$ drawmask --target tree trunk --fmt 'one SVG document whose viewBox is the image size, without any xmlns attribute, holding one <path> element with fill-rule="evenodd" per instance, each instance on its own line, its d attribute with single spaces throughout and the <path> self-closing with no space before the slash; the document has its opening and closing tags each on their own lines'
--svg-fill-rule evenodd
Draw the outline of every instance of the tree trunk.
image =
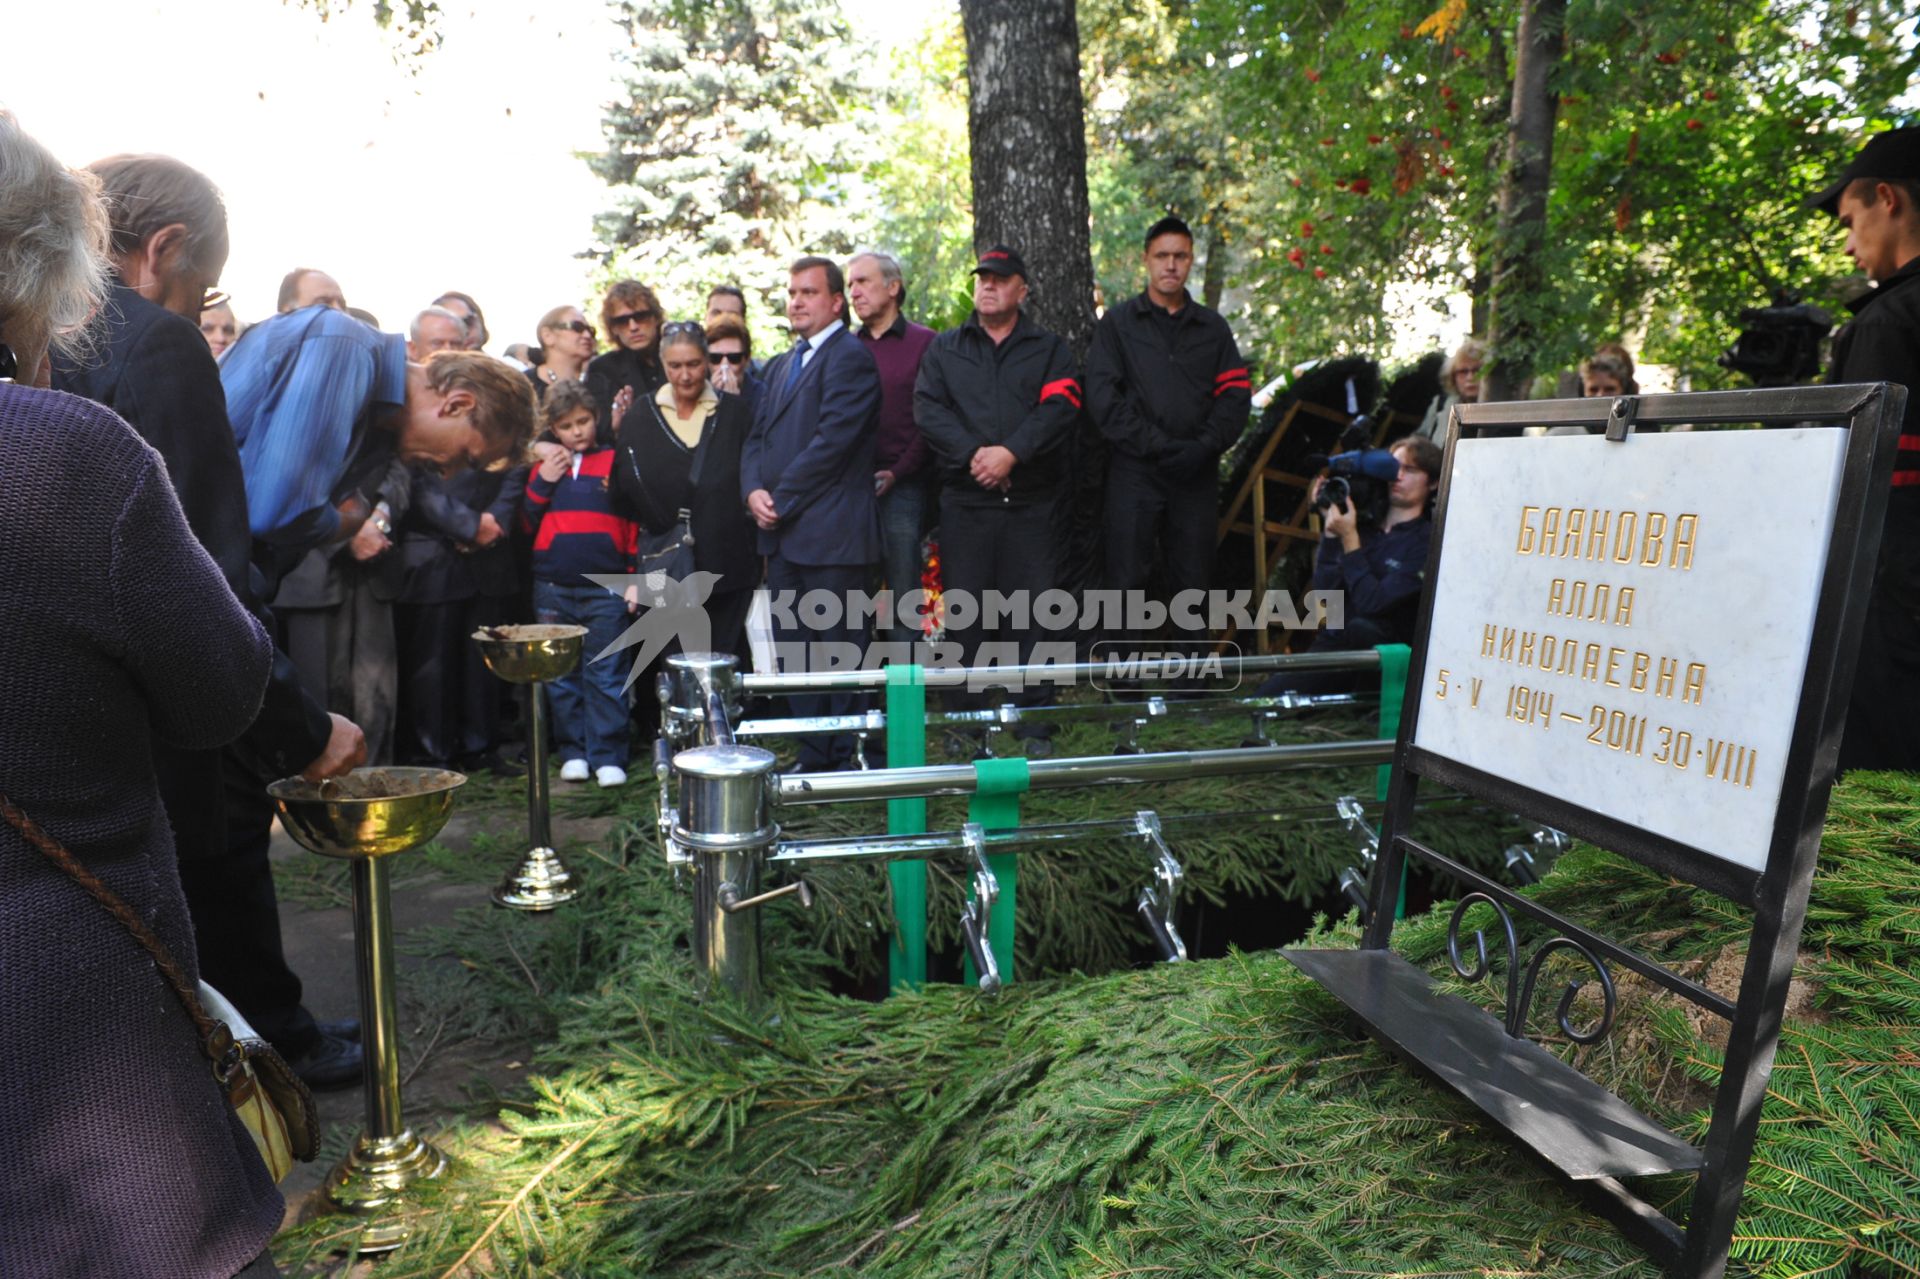
<svg viewBox="0 0 1920 1279">
<path fill-rule="evenodd" d="M 970 91 L 969 116 L 976 251 L 1003 242 L 1018 250 L 1032 271 L 1027 311 L 1044 327 L 1061 335 L 1082 359 L 1089 345 L 1094 324 L 1083 108 L 1079 76 L 1079 38 L 1074 0 L 961 0 Z"/>
<path fill-rule="evenodd" d="M 1516 39 L 1512 104 L 1510 113 L 1506 173 L 1500 195 L 1497 238 L 1489 311 L 1490 364 L 1481 399 L 1489 402 L 1524 398 L 1534 369 L 1537 340 L 1535 317 L 1551 286 L 1544 276 L 1542 256 L 1546 227 L 1557 97 L 1549 85 L 1551 74 L 1562 58 L 1567 0 L 1526 0 Z"/>
<path fill-rule="evenodd" d="M 1082 92 L 1079 77 L 1079 39 L 1075 0 L 961 0 L 969 80 L 969 123 L 976 251 L 1004 242 L 1019 251 L 1031 271 L 1026 311 L 1037 323 L 1066 339 L 1078 362 L 1085 359 L 1095 324 Z M 1084 414 L 1068 446 L 1072 490 L 1056 508 L 1055 534 L 1064 571 L 1060 586 L 1075 592 L 1102 584 L 1105 442 Z"/>
<path fill-rule="evenodd" d="M 1217 310 L 1224 291 L 1228 251 L 1226 245 L 1226 238 L 1216 222 L 1209 221 L 1205 228 L 1205 264 L 1203 269 L 1202 296 L 1203 304 L 1211 309 Z"/>
</svg>

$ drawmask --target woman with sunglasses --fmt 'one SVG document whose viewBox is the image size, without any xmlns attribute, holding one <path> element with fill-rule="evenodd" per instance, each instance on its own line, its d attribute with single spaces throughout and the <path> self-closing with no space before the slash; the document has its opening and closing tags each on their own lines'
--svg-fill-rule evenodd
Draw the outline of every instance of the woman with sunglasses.
<svg viewBox="0 0 1920 1279">
<path fill-rule="evenodd" d="M 600 309 L 602 323 L 614 348 L 592 360 L 585 379 L 600 409 L 599 432 L 602 443 L 612 443 L 615 424 L 623 420 L 628 407 L 654 393 L 665 381 L 658 349 L 664 313 L 654 291 L 636 280 L 622 279 L 611 284 Z"/>
<path fill-rule="evenodd" d="M 709 381 L 709 349 L 704 332 L 696 321 L 666 324 L 659 347 L 667 383 L 634 403 L 621 420 L 614 469 L 616 488 L 634 518 L 653 534 L 671 531 L 681 510 L 689 512 L 695 568 L 721 576 L 705 606 L 712 627 L 710 644 L 714 651 L 737 652 L 742 648 L 745 620 L 760 573 L 755 528 L 740 500 L 740 454 L 753 420 L 744 398 L 715 392 Z M 653 698 L 636 699 L 643 714 Z"/>
<path fill-rule="evenodd" d="M 705 331 L 710 369 L 709 381 L 717 392 L 734 394 L 745 400 L 750 415 L 757 406 L 762 384 L 753 369 L 750 334 L 738 318 L 724 314 L 710 320 Z"/>
<path fill-rule="evenodd" d="M 552 309 L 541 318 L 537 327 L 537 337 L 544 359 L 527 372 L 539 395 L 544 398 L 546 388 L 559 381 L 582 381 L 595 352 L 596 332 L 577 306 L 563 305 Z"/>
</svg>

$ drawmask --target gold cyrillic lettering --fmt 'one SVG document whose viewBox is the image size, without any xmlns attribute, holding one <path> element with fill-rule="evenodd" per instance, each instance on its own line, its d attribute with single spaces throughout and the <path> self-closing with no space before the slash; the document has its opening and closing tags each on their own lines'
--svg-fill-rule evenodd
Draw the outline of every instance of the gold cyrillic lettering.
<svg viewBox="0 0 1920 1279">
<path fill-rule="evenodd" d="M 1619 513 L 1614 542 L 1613 561 L 1622 564 L 1631 562 L 1634 554 L 1634 545 L 1637 528 L 1637 513 L 1629 511 Z"/>
<path fill-rule="evenodd" d="M 1617 688 L 1621 686 L 1615 676 L 1622 657 L 1625 653 L 1624 649 L 1610 646 L 1607 651 L 1608 655 L 1607 667 L 1604 682 L 1607 686 Z"/>
<path fill-rule="evenodd" d="M 1698 514 L 1683 513 L 1676 519 L 1673 543 L 1671 567 L 1678 567 L 1684 571 L 1691 569 L 1698 522 Z"/>
<path fill-rule="evenodd" d="M 1559 554 L 1561 558 L 1577 555 L 1586 512 L 1583 508 L 1572 508 L 1567 513 Z"/>
<path fill-rule="evenodd" d="M 1540 508 L 1526 504 L 1522 509 L 1516 553 L 1523 556 L 1532 553 L 1535 543 L 1535 531 L 1531 523 L 1532 517 L 1538 513 Z"/>
<path fill-rule="evenodd" d="M 1663 512 L 1649 512 L 1647 519 L 1647 524 L 1643 555 L 1640 562 L 1644 566 L 1659 566 L 1662 558 L 1667 518 Z"/>
<path fill-rule="evenodd" d="M 1682 693 L 1682 700 L 1695 705 L 1702 705 L 1704 690 L 1704 680 L 1707 668 L 1704 663 L 1693 662 L 1688 664 L 1685 683 Z"/>
<path fill-rule="evenodd" d="M 1635 651 L 1633 659 L 1629 687 L 1636 692 L 1646 692 L 1651 660 L 1650 655 L 1644 652 Z"/>
</svg>

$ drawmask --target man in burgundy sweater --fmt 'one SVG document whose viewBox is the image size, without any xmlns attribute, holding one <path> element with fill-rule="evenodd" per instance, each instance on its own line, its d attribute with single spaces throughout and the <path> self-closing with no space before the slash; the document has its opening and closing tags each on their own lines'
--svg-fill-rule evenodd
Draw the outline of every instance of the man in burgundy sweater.
<svg viewBox="0 0 1920 1279">
<path fill-rule="evenodd" d="M 863 251 L 848 262 L 846 272 L 849 301 L 862 326 L 856 332 L 875 360 L 881 381 L 881 411 L 875 443 L 875 482 L 882 542 L 882 568 L 886 586 L 895 600 L 920 586 L 921 548 L 927 501 L 927 443 L 914 419 L 914 387 L 923 355 L 935 338 L 934 330 L 905 320 L 902 310 L 907 292 L 898 260 L 884 251 Z M 881 638 L 897 643 L 912 643 L 923 637 L 898 624 L 897 603 Z"/>
</svg>

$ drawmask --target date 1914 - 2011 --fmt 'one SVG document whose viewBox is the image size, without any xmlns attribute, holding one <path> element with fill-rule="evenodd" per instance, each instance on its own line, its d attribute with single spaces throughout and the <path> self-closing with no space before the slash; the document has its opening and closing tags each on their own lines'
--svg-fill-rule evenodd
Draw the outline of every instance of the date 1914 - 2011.
<svg viewBox="0 0 1920 1279">
<path fill-rule="evenodd" d="M 1503 718 L 1549 731 L 1559 722 L 1585 728 L 1584 739 L 1598 747 L 1686 772 L 1698 768 L 1703 777 L 1751 790 L 1756 773 L 1757 751 L 1746 745 L 1709 736 L 1697 740 L 1691 731 L 1651 722 L 1649 718 L 1592 702 L 1584 715 L 1570 710 L 1556 710 L 1554 692 L 1517 683 L 1509 685 L 1504 701 Z M 1480 708 L 1479 681 L 1450 681 L 1448 672 L 1441 671 L 1433 694 L 1440 700 L 1449 700 L 1449 693 L 1468 692 L 1470 709 Z"/>
</svg>

